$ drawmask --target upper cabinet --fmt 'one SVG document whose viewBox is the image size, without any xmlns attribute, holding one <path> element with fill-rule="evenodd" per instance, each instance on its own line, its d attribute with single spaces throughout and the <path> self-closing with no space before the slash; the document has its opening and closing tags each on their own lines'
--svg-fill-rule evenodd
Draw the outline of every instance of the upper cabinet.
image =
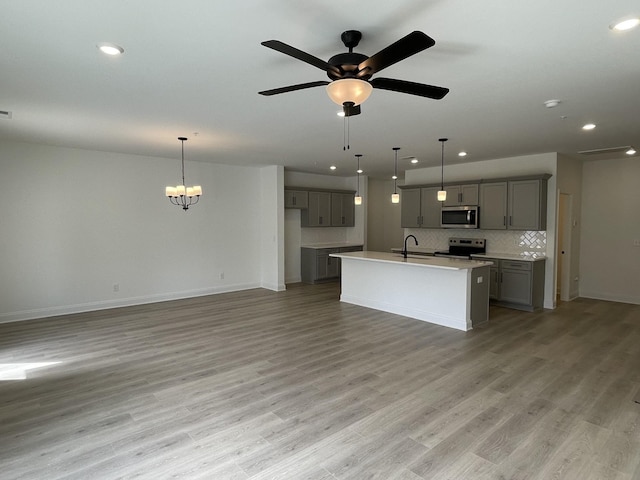
<svg viewBox="0 0 640 480">
<path fill-rule="evenodd" d="M 529 180 L 508 181 L 508 228 L 518 230 L 546 230 L 547 192 L 547 183 L 546 179 L 533 179 Z"/>
<path fill-rule="evenodd" d="M 534 178 L 485 183 L 480 184 L 480 200 L 479 205 L 480 229 L 542 230 L 546 229 L 547 184 L 548 174 L 539 178 Z"/>
<path fill-rule="evenodd" d="M 441 207 L 446 206 L 479 205 L 479 228 L 489 230 L 509 229 L 516 230 L 546 230 L 547 196 L 547 182 L 549 173 L 534 176 L 491 180 L 482 180 L 477 183 L 473 183 L 444 186 L 448 196 L 445 202 L 437 202 L 437 192 L 441 187 L 430 185 L 402 186 L 401 211 L 401 228 L 441 228 Z"/>
<path fill-rule="evenodd" d="M 308 194 L 308 208 L 301 211 L 301 226 L 312 227 L 331 226 L 331 192 L 320 192 L 310 191 Z"/>
<path fill-rule="evenodd" d="M 353 227 L 355 223 L 354 193 L 343 193 L 331 192 L 331 226 Z"/>
<path fill-rule="evenodd" d="M 303 187 L 285 188 L 285 208 L 296 208 L 301 210 L 301 227 L 328 227 L 332 226 L 347 227 L 355 227 L 354 191 L 320 190 L 307 189 Z"/>
<path fill-rule="evenodd" d="M 479 224 L 481 229 L 507 229 L 507 200 L 508 182 L 504 181 L 503 182 L 487 183 L 480 184 L 479 207 Z"/>
<path fill-rule="evenodd" d="M 445 191 L 447 192 L 446 199 L 443 203 L 443 206 L 478 205 L 479 195 L 478 184 L 465 184 L 463 185 L 457 185 L 445 186 Z"/>
<path fill-rule="evenodd" d="M 425 187 L 421 188 L 402 189 L 401 208 L 401 228 L 440 228 L 441 224 L 441 209 L 442 203 L 437 200 L 437 193 L 440 187 Z"/>
<path fill-rule="evenodd" d="M 421 188 L 412 188 L 410 189 L 402 189 L 401 202 L 400 204 L 401 208 L 401 228 L 419 228 L 421 225 Z"/>
<path fill-rule="evenodd" d="M 292 190 L 285 190 L 285 208 L 293 208 L 304 209 L 308 208 L 308 191 Z"/>
</svg>

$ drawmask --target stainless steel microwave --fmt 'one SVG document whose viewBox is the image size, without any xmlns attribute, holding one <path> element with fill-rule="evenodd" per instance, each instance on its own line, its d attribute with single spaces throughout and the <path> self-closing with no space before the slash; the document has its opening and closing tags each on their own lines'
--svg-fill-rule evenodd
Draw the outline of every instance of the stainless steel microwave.
<svg viewBox="0 0 640 480">
<path fill-rule="evenodd" d="M 453 207 L 442 207 L 441 214 L 441 228 L 478 228 L 479 219 L 478 210 L 478 206 L 455 206 Z"/>
</svg>

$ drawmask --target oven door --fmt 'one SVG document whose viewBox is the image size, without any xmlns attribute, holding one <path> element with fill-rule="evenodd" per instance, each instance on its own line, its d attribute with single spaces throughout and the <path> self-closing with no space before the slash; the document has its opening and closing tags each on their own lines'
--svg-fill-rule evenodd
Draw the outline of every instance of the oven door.
<svg viewBox="0 0 640 480">
<path fill-rule="evenodd" d="M 441 211 L 441 228 L 478 228 L 478 206 L 459 206 L 457 207 L 443 207 Z"/>
</svg>

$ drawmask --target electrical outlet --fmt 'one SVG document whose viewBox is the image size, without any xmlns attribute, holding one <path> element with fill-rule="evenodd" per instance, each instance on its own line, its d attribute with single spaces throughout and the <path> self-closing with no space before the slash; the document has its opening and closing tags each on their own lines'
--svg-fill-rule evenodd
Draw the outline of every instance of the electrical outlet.
<svg viewBox="0 0 640 480">
<path fill-rule="evenodd" d="M 480 276 L 478 277 L 477 278 L 477 283 L 479 284 L 483 283 L 483 278 L 484 277 Z"/>
<path fill-rule="evenodd" d="M 640 239 L 634 239 L 633 242 L 633 246 L 638 247 L 640 247 Z"/>
<path fill-rule="evenodd" d="M 120 284 L 117 283 L 113 284 L 113 292 L 119 292 L 119 285 Z"/>
</svg>

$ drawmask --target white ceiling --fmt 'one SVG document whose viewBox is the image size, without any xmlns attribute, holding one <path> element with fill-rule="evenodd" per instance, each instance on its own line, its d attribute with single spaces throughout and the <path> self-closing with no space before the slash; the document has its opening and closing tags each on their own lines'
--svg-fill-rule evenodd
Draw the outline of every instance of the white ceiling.
<svg viewBox="0 0 640 480">
<path fill-rule="evenodd" d="M 540 0 L 527 2 L 510 0 L 367 0 L 246 0 L 242 1 L 72 0 L 3 0 L 0 21 L 0 110 L 11 111 L 12 119 L 0 119 L 0 140 L 13 140 L 179 159 L 178 135 L 190 137 L 184 148 L 187 160 L 243 165 L 283 164 L 288 169 L 328 174 L 331 163 L 339 166 L 334 175 L 354 175 L 356 153 L 363 154 L 362 165 L 368 175 L 388 178 L 393 171 L 393 146 L 401 147 L 399 157 L 417 156 L 420 166 L 440 165 L 440 136 L 451 138 L 445 148 L 445 163 L 459 162 L 457 151 L 468 150 L 465 162 L 546 152 L 574 153 L 585 150 L 640 144 L 638 113 L 640 105 L 640 28 L 622 33 L 608 29 L 613 20 L 640 12 L 638 0 Z M 324 59 L 346 50 L 340 39 L 341 31 L 359 29 L 364 37 L 356 51 L 370 56 L 413 30 L 421 30 L 436 40 L 436 45 L 384 70 L 381 76 L 448 87 L 451 93 L 440 101 L 377 89 L 362 106 L 362 114 L 350 119 L 350 151 L 343 151 L 344 120 L 335 115 L 340 108 L 329 100 L 323 86 L 265 98 L 256 92 L 288 85 L 328 79 L 323 71 L 260 45 L 260 41 L 276 39 Z M 100 41 L 120 44 L 126 52 L 118 58 L 104 56 L 95 47 Z M 562 102 L 556 109 L 545 108 L 543 101 L 559 98 Z M 586 133 L 579 128 L 587 122 L 597 123 L 597 129 Z M 416 168 L 401 159 L 398 169 Z"/>
</svg>

